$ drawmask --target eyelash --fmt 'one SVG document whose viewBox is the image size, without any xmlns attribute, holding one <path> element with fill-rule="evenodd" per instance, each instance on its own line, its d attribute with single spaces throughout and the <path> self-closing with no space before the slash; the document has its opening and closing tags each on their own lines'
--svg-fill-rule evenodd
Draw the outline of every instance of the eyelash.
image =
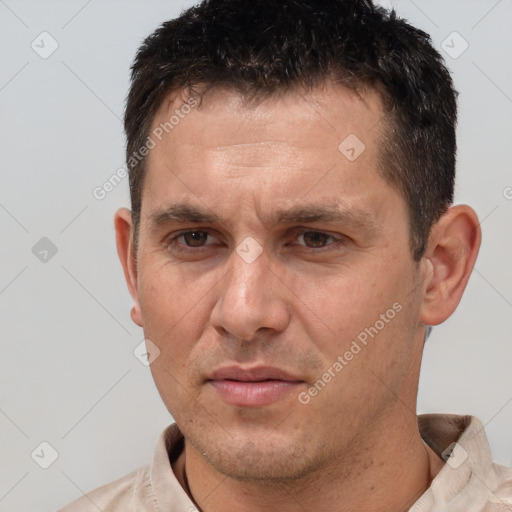
<svg viewBox="0 0 512 512">
<path fill-rule="evenodd" d="M 207 229 L 194 229 L 192 230 L 186 230 L 178 233 L 171 237 L 169 237 L 164 241 L 164 245 L 169 248 L 173 245 L 173 250 L 179 252 L 200 252 L 207 249 L 209 245 L 205 245 L 197 247 L 192 247 L 182 243 L 177 242 L 177 239 L 189 233 L 205 233 L 208 235 L 213 236 Z M 317 231 L 309 229 L 300 229 L 295 232 L 293 236 L 296 238 L 305 234 L 308 233 L 324 235 L 328 238 L 333 240 L 333 242 L 324 246 L 316 248 L 300 244 L 300 247 L 304 247 L 305 249 L 317 252 L 328 249 L 329 248 L 346 245 L 346 237 L 342 236 L 336 237 L 322 231 Z"/>
</svg>

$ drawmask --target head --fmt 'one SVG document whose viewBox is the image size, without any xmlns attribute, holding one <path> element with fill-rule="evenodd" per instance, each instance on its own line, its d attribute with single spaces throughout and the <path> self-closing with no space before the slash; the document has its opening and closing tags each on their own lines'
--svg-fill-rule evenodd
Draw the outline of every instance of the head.
<svg viewBox="0 0 512 512">
<path fill-rule="evenodd" d="M 451 207 L 454 183 L 456 102 L 451 78 L 427 35 L 368 1 L 285 0 L 281 1 L 209 0 L 164 24 L 144 42 L 135 59 L 125 119 L 132 208 L 116 214 L 118 249 L 135 305 L 131 316 L 161 353 L 150 366 L 161 396 L 183 432 L 190 449 L 222 473 L 238 479 L 297 479 L 338 457 L 363 451 L 378 424 L 412 418 L 425 329 L 449 318 L 459 301 L 477 255 L 480 238 L 477 217 L 469 207 Z M 252 403 L 247 403 L 246 388 L 231 385 L 238 371 L 251 380 L 270 379 L 274 388 L 249 386 Z"/>
</svg>

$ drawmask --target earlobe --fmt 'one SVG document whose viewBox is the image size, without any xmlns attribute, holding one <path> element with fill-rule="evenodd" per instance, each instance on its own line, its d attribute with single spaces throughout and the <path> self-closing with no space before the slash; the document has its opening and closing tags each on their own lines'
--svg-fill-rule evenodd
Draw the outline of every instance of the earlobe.
<svg viewBox="0 0 512 512">
<path fill-rule="evenodd" d="M 142 325 L 142 319 L 139 302 L 137 300 L 137 303 L 131 308 L 130 315 L 133 322 L 140 327 L 144 326 Z"/>
<path fill-rule="evenodd" d="M 114 217 L 114 221 L 116 234 L 116 244 L 118 254 L 123 270 L 128 289 L 134 301 L 134 305 L 131 310 L 131 317 L 133 322 L 142 327 L 142 316 L 138 297 L 137 274 L 137 267 L 136 256 L 133 243 L 133 226 L 131 213 L 127 208 L 122 208 L 117 211 Z"/>
<path fill-rule="evenodd" d="M 477 257 L 481 241 L 481 229 L 476 213 L 468 205 L 460 205 L 449 208 L 433 227 L 426 252 L 423 258 L 425 263 L 424 268 L 428 270 L 423 277 L 425 286 L 420 318 L 421 322 L 427 325 L 438 325 L 447 319 L 455 310 L 459 303 L 472 271 Z"/>
</svg>

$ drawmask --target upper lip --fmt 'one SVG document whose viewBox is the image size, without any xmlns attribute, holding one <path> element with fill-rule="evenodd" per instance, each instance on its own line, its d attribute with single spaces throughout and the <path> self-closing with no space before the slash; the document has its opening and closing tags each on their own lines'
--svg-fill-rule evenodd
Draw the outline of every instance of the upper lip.
<svg viewBox="0 0 512 512">
<path fill-rule="evenodd" d="M 244 368 L 237 366 L 230 366 L 217 369 L 210 374 L 208 380 L 232 380 L 244 382 L 253 382 L 269 380 L 278 380 L 294 382 L 299 382 L 302 380 L 283 370 L 278 368 L 267 366 L 261 366 L 250 368 Z"/>
</svg>

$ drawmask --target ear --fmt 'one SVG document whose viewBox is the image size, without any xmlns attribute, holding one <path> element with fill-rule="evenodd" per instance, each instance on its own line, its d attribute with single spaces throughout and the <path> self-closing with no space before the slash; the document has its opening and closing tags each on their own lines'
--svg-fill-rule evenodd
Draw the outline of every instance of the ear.
<svg viewBox="0 0 512 512">
<path fill-rule="evenodd" d="M 478 218 L 474 210 L 466 205 L 458 205 L 448 209 L 433 227 L 431 233 L 425 254 L 422 259 L 424 292 L 420 315 L 420 321 L 427 325 L 438 325 L 450 317 L 458 305 L 475 264 L 481 241 L 481 230 Z"/>
<path fill-rule="evenodd" d="M 138 297 L 137 274 L 137 266 L 136 255 L 133 243 L 133 226 L 131 213 L 127 208 L 122 208 L 117 211 L 114 217 L 114 221 L 116 234 L 116 242 L 118 255 L 120 259 L 128 289 L 134 301 L 134 305 L 131 311 L 131 317 L 134 323 L 142 327 L 142 319 L 141 310 Z"/>
</svg>

